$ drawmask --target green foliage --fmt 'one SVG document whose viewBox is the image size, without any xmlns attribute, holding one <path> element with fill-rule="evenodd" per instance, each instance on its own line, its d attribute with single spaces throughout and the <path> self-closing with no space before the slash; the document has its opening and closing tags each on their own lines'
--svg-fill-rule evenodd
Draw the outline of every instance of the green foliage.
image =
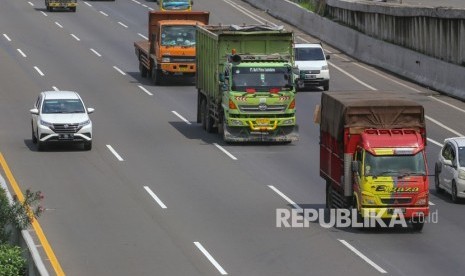
<svg viewBox="0 0 465 276">
<path fill-rule="evenodd" d="M 30 190 L 26 190 L 25 197 L 21 203 L 15 195 L 13 198 L 13 202 L 10 206 L 5 190 L 0 187 L 0 243 L 4 243 L 8 242 L 12 232 L 8 230 L 8 226 L 10 225 L 19 230 L 28 228 L 31 224 L 34 218 L 39 217 L 44 210 L 43 206 L 38 205 L 43 198 L 43 194 L 40 192 L 31 192 Z"/>
<path fill-rule="evenodd" d="M 27 261 L 22 255 L 22 251 L 21 247 L 4 244 L 0 246 L 0 275 L 5 276 L 18 276 L 25 275 L 26 271 L 26 267 Z"/>
</svg>

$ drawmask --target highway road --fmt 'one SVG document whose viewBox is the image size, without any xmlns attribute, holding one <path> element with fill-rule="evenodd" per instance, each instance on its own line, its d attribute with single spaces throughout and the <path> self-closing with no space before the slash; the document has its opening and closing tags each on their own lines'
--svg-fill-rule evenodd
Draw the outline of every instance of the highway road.
<svg viewBox="0 0 465 276">
<path fill-rule="evenodd" d="M 0 148 L 20 188 L 44 191 L 46 211 L 39 221 L 58 261 L 45 261 L 52 275 L 60 268 L 68 275 L 269 275 L 461 275 L 464 270 L 465 241 L 461 238 L 465 229 L 463 218 L 464 204 L 453 204 L 447 195 L 436 195 L 431 177 L 431 211 L 438 211 L 439 222 L 427 224 L 422 233 L 414 233 L 409 229 L 363 231 L 347 228 L 324 228 L 314 222 L 307 228 L 275 228 L 276 208 L 324 208 L 324 182 L 319 176 L 318 126 L 312 122 L 314 107 L 320 102 L 321 90 L 299 92 L 297 96 L 298 120 L 300 127 L 300 141 L 287 145 L 226 145 L 215 135 L 205 133 L 196 122 L 196 90 L 190 83 L 179 83 L 159 87 L 140 77 L 132 43 L 147 34 L 147 12 L 156 3 L 133 0 L 117 0 L 113 2 L 80 1 L 77 12 L 47 12 L 41 0 L 3 0 L 0 9 Z M 465 135 L 465 103 L 448 97 L 352 59 L 332 47 L 324 45 L 330 55 L 331 91 L 400 91 L 426 107 L 429 144 L 427 151 L 431 174 L 442 142 L 448 137 Z M 92 116 L 94 127 L 94 148 L 89 153 L 77 147 L 51 146 L 44 152 L 37 152 L 31 141 L 29 110 L 40 91 L 54 89 L 78 91 L 88 106 L 97 109 Z M 212 24 L 265 23 L 283 25 L 279 21 L 238 0 L 195 0 L 195 9 L 210 11 Z M 286 29 L 295 29 L 297 42 L 317 40 L 286 24 Z"/>
</svg>

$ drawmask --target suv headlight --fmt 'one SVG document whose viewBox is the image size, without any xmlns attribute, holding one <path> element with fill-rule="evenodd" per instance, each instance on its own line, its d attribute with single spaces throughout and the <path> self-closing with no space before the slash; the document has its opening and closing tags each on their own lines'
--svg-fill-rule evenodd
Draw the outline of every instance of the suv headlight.
<svg viewBox="0 0 465 276">
<path fill-rule="evenodd" d="M 460 169 L 458 172 L 458 178 L 464 180 L 465 180 L 465 170 Z"/>
<path fill-rule="evenodd" d="M 160 61 L 165 62 L 169 63 L 171 59 L 169 58 L 171 57 L 165 56 L 161 58 L 163 59 Z"/>
<path fill-rule="evenodd" d="M 324 65 L 324 67 L 323 65 L 321 70 L 328 70 L 328 65 Z"/>
<path fill-rule="evenodd" d="M 89 119 L 85 121 L 78 124 L 80 127 L 86 126 L 86 125 L 90 124 L 90 120 Z"/>
<path fill-rule="evenodd" d="M 45 121 L 44 120 L 40 120 L 40 124 L 43 126 L 49 127 L 53 127 L 53 124 Z"/>
</svg>

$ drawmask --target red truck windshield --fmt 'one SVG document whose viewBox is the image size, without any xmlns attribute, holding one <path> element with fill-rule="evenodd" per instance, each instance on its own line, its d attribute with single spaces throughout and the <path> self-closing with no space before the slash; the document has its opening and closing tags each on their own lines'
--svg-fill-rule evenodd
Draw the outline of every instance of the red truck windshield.
<svg viewBox="0 0 465 276">
<path fill-rule="evenodd" d="M 376 156 L 366 151 L 364 166 L 365 164 L 365 176 L 373 176 L 388 175 L 392 176 L 413 175 L 426 175 L 425 162 L 423 152 L 420 152 L 414 155 L 388 155 Z"/>
<path fill-rule="evenodd" d="M 232 90 L 237 91 L 247 91 L 252 90 L 265 92 L 273 89 L 286 90 L 292 89 L 292 71 L 286 67 L 232 67 Z"/>
</svg>

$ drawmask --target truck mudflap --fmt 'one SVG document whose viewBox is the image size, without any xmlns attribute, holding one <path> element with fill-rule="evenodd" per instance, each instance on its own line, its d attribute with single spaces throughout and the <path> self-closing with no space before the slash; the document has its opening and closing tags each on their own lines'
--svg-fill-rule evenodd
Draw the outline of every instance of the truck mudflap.
<svg viewBox="0 0 465 276">
<path fill-rule="evenodd" d="M 288 126 L 278 127 L 271 131 L 254 131 L 247 127 L 230 127 L 225 124 L 223 139 L 227 142 L 291 142 L 299 140 L 298 125 L 292 126 Z"/>
</svg>

